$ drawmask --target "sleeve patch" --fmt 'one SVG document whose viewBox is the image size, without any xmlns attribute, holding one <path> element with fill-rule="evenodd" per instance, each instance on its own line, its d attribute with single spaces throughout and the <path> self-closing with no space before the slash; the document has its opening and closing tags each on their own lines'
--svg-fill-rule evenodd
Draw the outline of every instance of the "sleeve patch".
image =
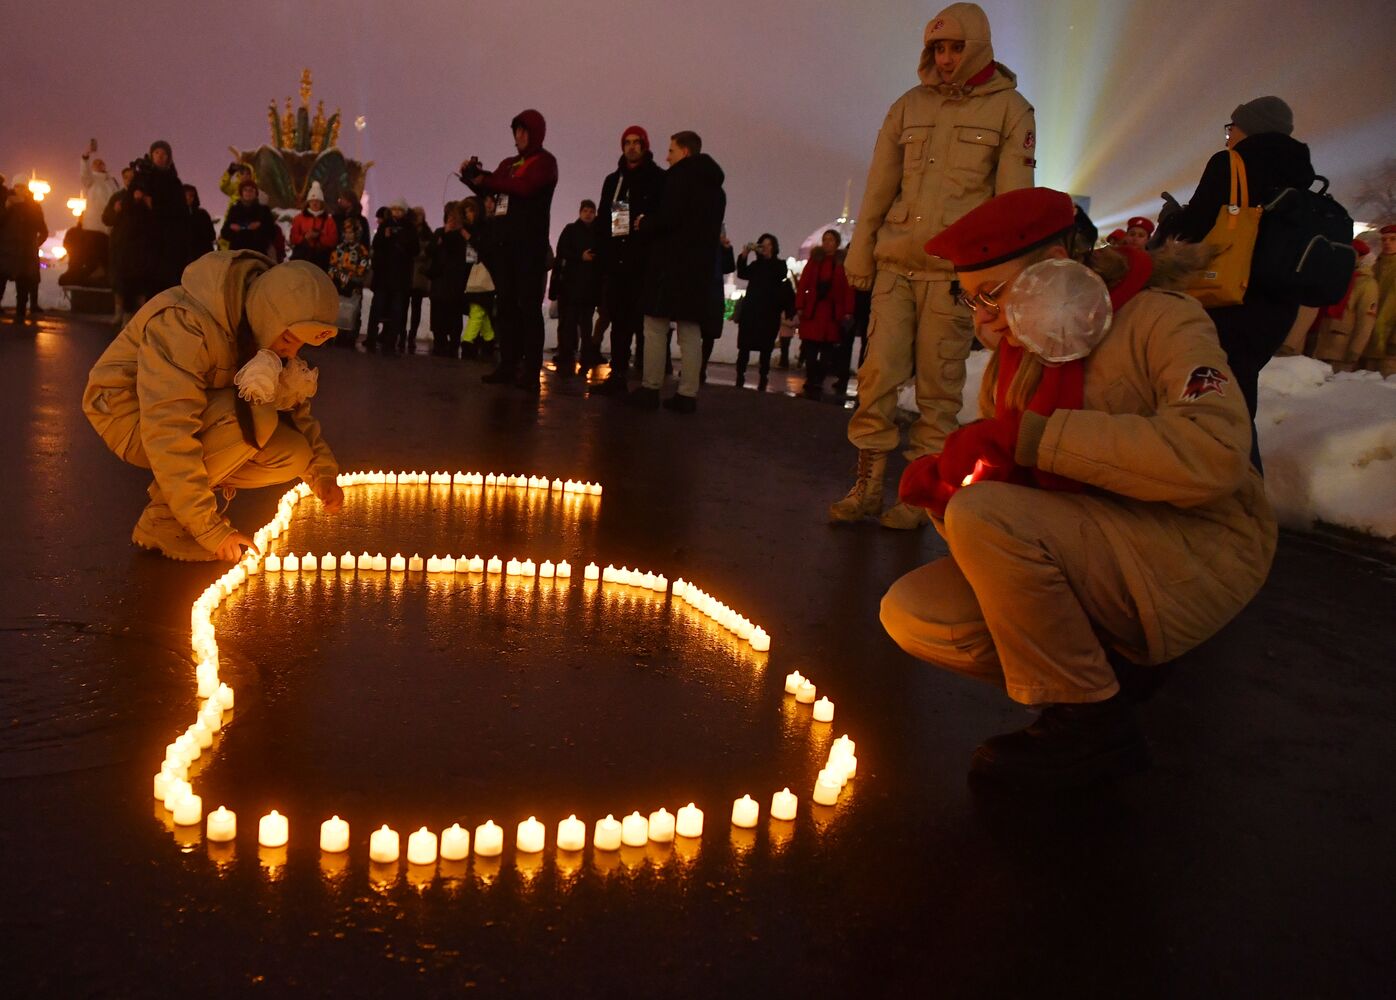
<svg viewBox="0 0 1396 1000">
<path fill-rule="evenodd" d="M 1194 369 L 1188 378 L 1180 398 L 1182 402 L 1195 401 L 1210 393 L 1215 393 L 1223 397 L 1229 378 L 1218 369 L 1208 366 L 1199 366 Z"/>
</svg>

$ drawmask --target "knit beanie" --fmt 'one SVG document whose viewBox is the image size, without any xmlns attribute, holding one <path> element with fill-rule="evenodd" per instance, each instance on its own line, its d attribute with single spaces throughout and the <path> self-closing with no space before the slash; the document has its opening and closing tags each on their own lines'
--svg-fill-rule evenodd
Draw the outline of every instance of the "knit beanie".
<svg viewBox="0 0 1396 1000">
<path fill-rule="evenodd" d="M 1275 96 L 1261 97 L 1237 106 L 1231 114 L 1232 123 L 1244 131 L 1248 136 L 1266 133 L 1277 133 L 1288 136 L 1293 133 L 1293 113 L 1287 103 Z"/>
<path fill-rule="evenodd" d="M 626 138 L 633 135 L 639 138 L 644 151 L 650 151 L 650 141 L 646 130 L 642 127 L 638 125 L 631 125 L 625 129 L 622 135 L 622 145 Z"/>
</svg>

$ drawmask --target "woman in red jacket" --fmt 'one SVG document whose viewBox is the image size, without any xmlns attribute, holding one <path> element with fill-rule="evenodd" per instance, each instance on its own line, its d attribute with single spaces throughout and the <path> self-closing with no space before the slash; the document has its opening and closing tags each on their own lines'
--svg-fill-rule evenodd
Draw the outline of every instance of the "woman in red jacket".
<svg viewBox="0 0 1396 1000">
<path fill-rule="evenodd" d="M 806 398 L 819 400 L 822 396 L 823 381 L 836 361 L 844 330 L 851 319 L 854 309 L 854 296 L 844 270 L 840 232 L 830 229 L 823 233 L 820 247 L 814 250 L 801 275 L 797 293 L 797 307 L 800 318 L 799 332 L 807 375 L 803 392 Z"/>
<path fill-rule="evenodd" d="M 334 217 L 326 211 L 322 188 L 316 180 L 311 186 L 307 196 L 305 209 L 293 219 L 290 236 L 291 253 L 292 259 L 302 259 L 311 261 L 323 270 L 328 270 L 331 253 L 338 244 L 339 236 Z"/>
</svg>

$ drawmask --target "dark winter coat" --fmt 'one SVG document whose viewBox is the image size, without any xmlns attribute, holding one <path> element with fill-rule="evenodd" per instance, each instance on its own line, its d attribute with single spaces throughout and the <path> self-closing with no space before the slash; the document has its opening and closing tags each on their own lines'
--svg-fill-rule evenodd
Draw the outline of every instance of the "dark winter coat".
<svg viewBox="0 0 1396 1000">
<path fill-rule="evenodd" d="M 189 236 L 188 244 L 191 261 L 215 249 L 216 232 L 209 212 L 198 205 L 191 207 L 188 224 Z"/>
<path fill-rule="evenodd" d="M 1281 189 L 1287 187 L 1308 188 L 1315 177 L 1308 146 L 1280 133 L 1263 133 L 1241 139 L 1234 147 L 1245 165 L 1250 206 L 1264 204 Z M 1182 210 L 1162 220 L 1151 242 L 1159 243 L 1171 236 L 1195 243 L 1203 241 L 1216 222 L 1218 213 L 1230 199 L 1230 160 L 1227 150 L 1221 150 L 1210 158 L 1190 201 Z"/>
<path fill-rule="evenodd" d="M 557 288 L 560 297 L 579 305 L 595 305 L 599 299 L 600 268 L 598 259 L 584 260 L 584 254 L 588 251 L 596 252 L 598 243 L 595 226 L 575 220 L 565 227 L 559 237 L 556 254 L 556 264 L 558 277 Z"/>
<path fill-rule="evenodd" d="M 372 288 L 375 293 L 392 292 L 406 294 L 411 292 L 414 265 L 418 250 L 418 241 L 415 222 L 410 214 L 396 221 L 389 215 L 385 217 L 374 236 L 372 244 Z"/>
<path fill-rule="evenodd" d="M 472 265 L 468 259 L 468 244 L 461 230 L 448 231 L 443 228 L 436 231 L 433 242 L 434 249 L 428 270 L 429 282 L 429 294 L 435 310 L 439 304 L 445 304 L 459 310 L 464 301 L 464 290 Z"/>
<path fill-rule="evenodd" d="M 624 271 L 642 277 L 646 258 L 647 240 L 639 235 L 612 236 L 612 211 L 616 200 L 628 201 L 632 231 L 636 220 L 643 216 L 653 218 L 667 175 L 655 162 L 652 154 L 647 150 L 641 160 L 632 169 L 621 156 L 617 170 L 607 176 L 603 183 L 595 229 L 603 273 L 610 274 Z"/>
<path fill-rule="evenodd" d="M 147 296 L 161 289 L 154 289 L 156 269 L 155 247 L 157 228 L 153 211 L 142 202 L 136 200 L 130 191 L 122 188 L 112 197 L 103 213 L 103 220 L 110 230 L 110 253 L 113 288 L 119 294 L 126 296 Z"/>
<path fill-rule="evenodd" d="M 793 290 L 788 279 L 788 269 L 784 261 L 778 258 L 749 257 L 744 253 L 737 258 L 736 275 L 748 282 L 741 304 L 738 326 L 738 349 L 746 351 L 766 351 L 772 348 L 779 334 L 781 317 L 792 314 L 794 303 Z"/>
<path fill-rule="evenodd" d="M 189 209 L 182 184 L 173 161 L 166 168 L 158 168 L 147 158 L 137 162 L 136 175 L 144 185 L 152 200 L 155 230 L 154 264 L 155 268 L 155 285 L 161 290 L 179 285 L 183 270 L 191 258 L 189 239 Z"/>
<path fill-rule="evenodd" d="M 230 250 L 251 250 L 275 258 L 274 246 L 278 225 L 270 208 L 256 201 L 249 203 L 240 201 L 229 208 L 221 229 L 220 238 L 227 240 Z M 261 223 L 256 229 L 248 228 L 255 223 Z M 233 225 L 240 227 L 237 231 L 232 230 Z"/>
<path fill-rule="evenodd" d="M 5 212 L 0 222 L 0 273 L 11 278 L 35 281 L 39 279 L 39 265 L 38 250 L 49 235 L 41 205 L 22 193 L 11 193 L 7 199 Z"/>
<path fill-rule="evenodd" d="M 495 216 L 492 222 L 501 256 L 514 265 L 544 266 L 550 247 L 550 207 L 558 176 L 557 162 L 552 154 L 543 148 L 547 124 L 539 112 L 529 109 L 515 118 L 529 131 L 529 144 L 522 153 L 504 158 L 494 172 L 477 171 L 463 176 L 462 180 L 478 195 L 508 195 L 507 212 Z"/>
<path fill-rule="evenodd" d="M 701 324 L 701 334 L 704 340 L 715 341 L 721 337 L 725 320 L 726 301 L 725 296 L 725 276 L 733 272 L 736 266 L 734 252 L 730 245 L 726 246 L 718 244 L 716 260 L 707 312 Z"/>
<path fill-rule="evenodd" d="M 669 169 L 655 212 L 646 218 L 639 231 L 650 244 L 642 301 L 644 315 L 701 323 L 708 309 L 713 274 L 715 247 L 719 245 L 726 203 L 723 170 L 708 154 L 701 153 L 685 157 Z"/>
</svg>

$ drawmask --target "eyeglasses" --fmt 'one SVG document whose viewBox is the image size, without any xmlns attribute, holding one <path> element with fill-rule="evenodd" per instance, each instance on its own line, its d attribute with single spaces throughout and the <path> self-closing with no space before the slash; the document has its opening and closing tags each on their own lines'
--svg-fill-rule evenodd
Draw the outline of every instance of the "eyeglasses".
<svg viewBox="0 0 1396 1000">
<path fill-rule="evenodd" d="M 1231 135 L 1234 125 L 1235 124 L 1231 122 L 1227 122 L 1224 126 L 1224 134 L 1229 137 Z"/>
<path fill-rule="evenodd" d="M 1009 283 L 1006 279 L 989 289 L 981 291 L 971 296 L 962 289 L 956 297 L 956 301 L 962 306 L 972 311 L 983 308 L 991 318 L 997 316 L 1000 310 L 997 299 Z"/>
</svg>

